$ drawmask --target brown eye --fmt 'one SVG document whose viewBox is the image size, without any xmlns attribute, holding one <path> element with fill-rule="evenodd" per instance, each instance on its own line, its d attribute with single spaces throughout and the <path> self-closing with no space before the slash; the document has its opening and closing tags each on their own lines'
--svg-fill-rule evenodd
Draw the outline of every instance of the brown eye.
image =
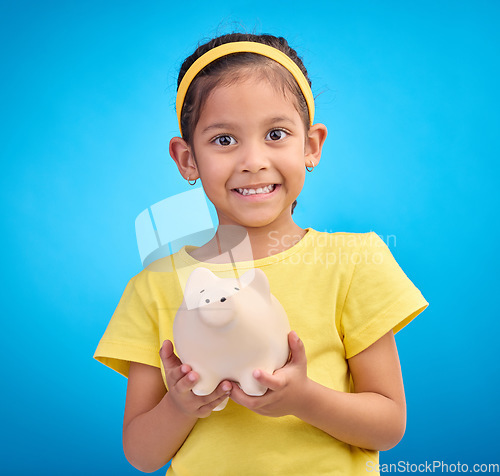
<svg viewBox="0 0 500 476">
<path fill-rule="evenodd" d="M 233 145 L 237 142 L 232 137 L 227 135 L 223 135 L 216 138 L 215 137 L 214 143 L 221 146 L 226 146 Z"/>
<path fill-rule="evenodd" d="M 278 129 L 276 129 L 269 132 L 266 137 L 266 140 L 277 141 L 284 139 L 287 135 L 287 134 L 284 130 Z"/>
</svg>

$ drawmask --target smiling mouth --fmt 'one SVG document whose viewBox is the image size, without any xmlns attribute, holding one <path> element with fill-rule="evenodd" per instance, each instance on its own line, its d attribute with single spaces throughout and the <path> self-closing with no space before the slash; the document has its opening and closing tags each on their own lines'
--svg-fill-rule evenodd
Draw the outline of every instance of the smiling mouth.
<svg viewBox="0 0 500 476">
<path fill-rule="evenodd" d="M 240 194 L 245 196 L 248 195 L 266 194 L 274 191 L 277 185 L 275 184 L 271 184 L 266 186 L 257 188 L 236 188 L 232 190 L 234 190 Z"/>
</svg>

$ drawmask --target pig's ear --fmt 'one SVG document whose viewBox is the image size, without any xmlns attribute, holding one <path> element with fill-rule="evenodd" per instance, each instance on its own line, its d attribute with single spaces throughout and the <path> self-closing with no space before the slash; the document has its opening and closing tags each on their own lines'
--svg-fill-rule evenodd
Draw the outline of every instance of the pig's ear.
<svg viewBox="0 0 500 476">
<path fill-rule="evenodd" d="M 211 286 L 214 281 L 221 280 L 208 269 L 203 267 L 197 267 L 190 275 L 186 283 L 184 294 L 184 300 L 188 309 L 199 307 L 200 295 L 208 286 Z"/>
<path fill-rule="evenodd" d="M 247 271 L 238 278 L 238 284 L 239 282 L 241 288 L 243 288 L 251 284 L 254 279 L 256 269 L 253 268 Z"/>
<path fill-rule="evenodd" d="M 247 284 L 254 289 L 264 298 L 269 299 L 270 297 L 270 289 L 269 282 L 266 275 L 261 269 L 256 268 L 247 272 L 241 276 L 241 280 L 243 283 L 249 278 L 254 278 Z"/>
</svg>

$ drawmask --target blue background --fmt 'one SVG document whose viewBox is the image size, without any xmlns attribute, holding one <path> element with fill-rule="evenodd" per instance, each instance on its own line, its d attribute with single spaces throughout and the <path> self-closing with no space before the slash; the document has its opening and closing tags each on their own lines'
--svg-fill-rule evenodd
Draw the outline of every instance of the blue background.
<svg viewBox="0 0 500 476">
<path fill-rule="evenodd" d="M 123 457 L 120 436 L 127 380 L 91 359 L 97 344 L 129 278 L 141 270 L 134 229 L 134 218 L 149 205 L 188 189 L 168 155 L 168 140 L 178 133 L 174 109 L 175 85 L 179 65 L 201 40 L 236 28 L 284 35 L 306 61 L 317 98 L 317 121 L 326 123 L 330 131 L 321 164 L 308 177 L 295 214 L 299 224 L 323 231 L 376 232 L 383 237 L 396 236 L 389 244 L 395 258 L 431 304 L 427 310 L 397 336 L 407 395 L 408 423 L 405 437 L 395 449 L 381 454 L 381 462 L 498 463 L 499 389 L 497 278 L 498 266 L 499 52 L 499 2 L 424 1 L 226 2 L 217 1 L 192 3 L 159 1 L 54 2 L 2 1 L 0 6 L 1 74 L 0 180 L 2 265 L 1 270 L 1 347 L 2 360 L 1 423 L 2 474 L 98 475 L 139 474 Z"/>
</svg>

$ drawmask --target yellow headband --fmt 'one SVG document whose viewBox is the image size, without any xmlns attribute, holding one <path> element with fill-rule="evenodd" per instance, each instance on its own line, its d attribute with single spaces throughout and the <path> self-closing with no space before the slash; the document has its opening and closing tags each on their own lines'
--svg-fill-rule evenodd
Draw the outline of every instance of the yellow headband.
<svg viewBox="0 0 500 476">
<path fill-rule="evenodd" d="M 191 83 L 198 73 L 209 64 L 222 57 L 233 53 L 248 52 L 259 54 L 272 59 L 282 65 L 292 74 L 300 88 L 306 101 L 309 111 L 310 125 L 314 124 L 313 123 L 315 107 L 313 94 L 307 80 L 297 64 L 284 53 L 274 47 L 259 43 L 246 41 L 223 44 L 210 50 L 200 57 L 193 63 L 185 74 L 178 88 L 176 103 L 176 110 L 181 134 L 182 134 L 181 121 L 181 113 L 187 91 Z"/>
</svg>

